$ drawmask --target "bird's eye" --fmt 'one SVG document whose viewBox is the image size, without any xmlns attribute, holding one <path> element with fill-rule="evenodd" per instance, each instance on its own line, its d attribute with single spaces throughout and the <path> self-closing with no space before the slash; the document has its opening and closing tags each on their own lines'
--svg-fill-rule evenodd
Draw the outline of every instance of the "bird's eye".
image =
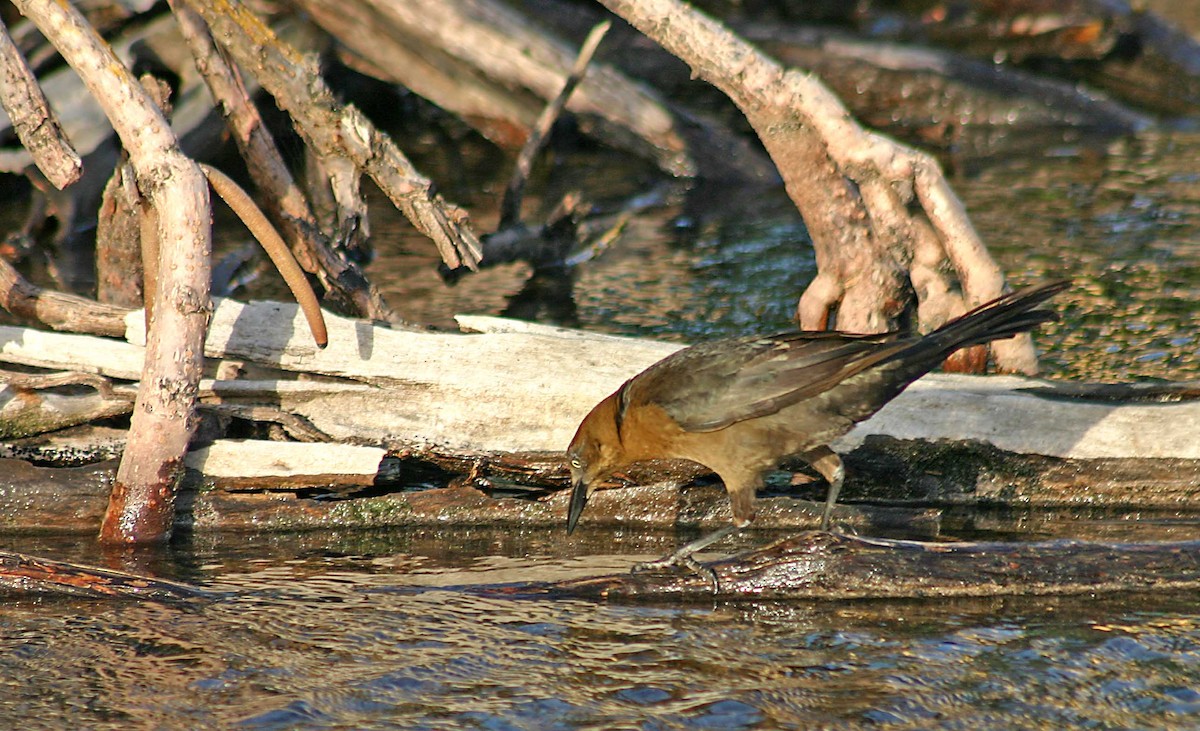
<svg viewBox="0 0 1200 731">
<path fill-rule="evenodd" d="M 573 457 L 570 461 L 570 466 L 572 469 L 579 470 L 583 468 L 582 461 L 577 457 Z"/>
</svg>

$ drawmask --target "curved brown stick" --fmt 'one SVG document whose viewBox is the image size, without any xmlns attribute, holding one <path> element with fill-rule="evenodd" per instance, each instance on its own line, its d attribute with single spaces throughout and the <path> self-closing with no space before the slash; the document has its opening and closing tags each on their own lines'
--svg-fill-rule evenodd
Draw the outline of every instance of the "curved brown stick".
<svg viewBox="0 0 1200 731">
<path fill-rule="evenodd" d="M 328 335 L 323 315 L 318 300 L 307 279 L 284 241 L 247 193 L 229 177 L 220 171 L 202 163 L 201 168 L 213 189 L 218 195 L 242 221 L 269 256 L 291 291 L 305 316 L 318 347 L 323 348 L 328 344 Z"/>
</svg>

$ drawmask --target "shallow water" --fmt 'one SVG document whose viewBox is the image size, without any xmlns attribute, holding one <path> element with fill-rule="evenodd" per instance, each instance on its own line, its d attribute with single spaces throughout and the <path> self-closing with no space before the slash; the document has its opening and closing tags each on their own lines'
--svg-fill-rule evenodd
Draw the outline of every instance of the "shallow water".
<svg viewBox="0 0 1200 731">
<path fill-rule="evenodd" d="M 25 600 L 0 604 L 0 717 L 7 727 L 38 728 L 457 729 L 964 728 L 1195 728 L 1200 719 L 1200 616 L 1192 596 L 1167 595 L 923 602 L 837 602 L 646 606 L 508 597 L 487 587 L 622 570 L 635 556 L 578 554 L 546 537 L 501 535 L 476 530 L 399 536 L 374 534 L 208 539 L 148 558 L 161 571 L 229 594 L 209 603 L 182 604 Z M 43 541 L 40 552 L 75 557 L 91 547 Z"/>
</svg>

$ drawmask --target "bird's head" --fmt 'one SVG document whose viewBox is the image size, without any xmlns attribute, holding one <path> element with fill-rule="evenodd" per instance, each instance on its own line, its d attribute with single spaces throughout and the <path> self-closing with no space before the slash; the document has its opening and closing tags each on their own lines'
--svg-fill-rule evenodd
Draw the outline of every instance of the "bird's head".
<svg viewBox="0 0 1200 731">
<path fill-rule="evenodd" d="M 573 531 L 588 500 L 599 484 L 626 463 L 620 437 L 617 421 L 617 395 L 613 394 L 598 404 L 581 423 L 567 451 L 572 484 L 567 523 L 568 534 Z"/>
</svg>

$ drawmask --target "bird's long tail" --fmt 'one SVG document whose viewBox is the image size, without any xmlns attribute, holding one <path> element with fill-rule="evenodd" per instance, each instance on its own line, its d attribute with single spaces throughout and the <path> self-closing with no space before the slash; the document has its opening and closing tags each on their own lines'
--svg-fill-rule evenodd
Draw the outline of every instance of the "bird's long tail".
<svg viewBox="0 0 1200 731">
<path fill-rule="evenodd" d="M 1058 319 L 1055 312 L 1035 308 L 1071 285 L 1066 279 L 1031 286 L 1002 296 L 978 307 L 951 321 L 886 360 L 899 361 L 920 368 L 927 364 L 931 368 L 959 349 L 1010 337 L 1031 330 L 1041 324 Z"/>
</svg>

